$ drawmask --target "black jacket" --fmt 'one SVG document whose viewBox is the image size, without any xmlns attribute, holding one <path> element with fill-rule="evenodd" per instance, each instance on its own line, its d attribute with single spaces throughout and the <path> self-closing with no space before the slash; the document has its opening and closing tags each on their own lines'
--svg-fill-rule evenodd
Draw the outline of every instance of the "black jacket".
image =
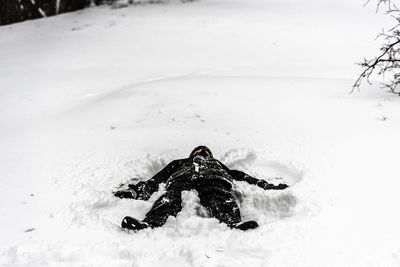
<svg viewBox="0 0 400 267">
<path fill-rule="evenodd" d="M 243 172 L 236 170 L 231 170 L 219 161 L 213 158 L 197 155 L 197 157 L 175 160 L 170 163 L 164 168 L 150 179 L 136 184 L 128 184 L 129 189 L 116 192 L 115 195 L 119 197 L 140 199 L 147 200 L 152 194 L 158 190 L 159 184 L 166 183 L 167 190 L 178 187 L 182 185 L 214 183 L 219 184 L 228 190 L 231 190 L 233 184 L 233 180 L 240 181 L 244 181 L 258 186 L 266 190 L 273 190 L 284 189 L 289 186 L 285 184 L 274 185 L 263 180 L 252 177 Z"/>
</svg>

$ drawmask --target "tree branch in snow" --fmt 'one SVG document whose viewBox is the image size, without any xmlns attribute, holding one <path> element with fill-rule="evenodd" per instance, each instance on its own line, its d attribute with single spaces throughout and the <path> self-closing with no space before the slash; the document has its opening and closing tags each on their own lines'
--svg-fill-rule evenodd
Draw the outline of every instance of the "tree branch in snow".
<svg viewBox="0 0 400 267">
<path fill-rule="evenodd" d="M 395 26 L 389 29 L 387 32 L 383 31 L 376 37 L 384 40 L 384 44 L 381 46 L 379 55 L 371 59 L 364 58 L 364 61 L 359 63 L 363 70 L 353 85 L 351 92 L 359 88 L 363 80 L 366 80 L 371 85 L 371 75 L 382 76 L 385 81 L 382 83 L 383 87 L 388 89 L 392 93 L 400 95 L 400 91 L 398 88 L 400 84 L 400 29 L 399 31 L 400 23 L 400 9 L 390 0 L 378 0 L 377 7 L 377 11 L 383 6 L 387 7 L 385 13 L 389 15 L 396 20 Z"/>
</svg>

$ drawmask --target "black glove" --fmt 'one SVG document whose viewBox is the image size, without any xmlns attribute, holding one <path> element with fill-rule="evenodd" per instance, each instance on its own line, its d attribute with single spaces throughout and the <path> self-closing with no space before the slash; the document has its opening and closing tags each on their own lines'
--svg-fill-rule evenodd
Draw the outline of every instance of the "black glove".
<svg viewBox="0 0 400 267">
<path fill-rule="evenodd" d="M 276 185 L 274 189 L 281 190 L 282 190 L 289 187 L 287 184 L 280 184 L 282 183 L 278 184 L 277 187 Z"/>
<path fill-rule="evenodd" d="M 122 199 L 122 198 L 126 198 L 137 199 L 137 192 L 132 188 L 128 188 L 130 189 L 121 190 L 114 192 L 114 196 L 118 197 Z"/>
<path fill-rule="evenodd" d="M 282 190 L 288 187 L 290 187 L 289 186 L 285 184 L 281 184 L 277 185 L 271 184 L 267 182 L 264 180 L 259 180 L 257 183 L 257 185 L 265 190 Z"/>
<path fill-rule="evenodd" d="M 128 189 L 120 190 L 114 193 L 115 196 L 121 198 L 127 198 L 143 200 L 148 200 L 153 192 L 157 191 L 157 189 L 158 185 L 153 182 L 144 182 L 142 181 L 136 184 L 130 184 L 128 185 Z"/>
<path fill-rule="evenodd" d="M 130 184 L 128 187 L 134 191 L 135 193 L 136 191 L 136 198 L 134 199 L 147 200 L 148 200 L 153 192 L 157 191 L 158 186 L 153 182 L 148 181 L 146 182 L 140 181 L 142 182 L 140 182 L 136 184 Z"/>
</svg>

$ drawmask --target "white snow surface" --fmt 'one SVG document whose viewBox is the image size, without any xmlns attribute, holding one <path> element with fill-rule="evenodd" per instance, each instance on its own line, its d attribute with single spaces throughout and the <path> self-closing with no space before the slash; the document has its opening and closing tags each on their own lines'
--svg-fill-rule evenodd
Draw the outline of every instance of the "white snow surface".
<svg viewBox="0 0 400 267">
<path fill-rule="evenodd" d="M 397 154 L 400 149 L 400 98 L 386 93 L 377 84 L 363 87 L 361 91 L 349 94 L 353 82 L 360 70 L 354 63 L 376 54 L 380 41 L 374 41 L 375 34 L 391 21 L 376 13 L 373 4 L 363 8 L 364 0 L 309 0 L 202 0 L 189 3 L 173 2 L 149 5 L 136 5 L 121 9 L 98 7 L 48 18 L 0 27 L 0 266 L 385 266 L 400 266 L 399 172 Z M 146 180 L 173 159 L 187 157 L 193 146 L 207 144 L 217 157 L 229 166 L 275 183 L 284 181 L 292 186 L 285 191 L 266 191 L 242 182 L 234 185 L 243 220 L 258 220 L 260 228 L 245 232 L 231 229 L 204 214 L 195 191 L 183 191 L 183 209 L 176 218 L 170 217 L 164 227 L 135 233 L 123 231 L 118 227 L 125 214 L 141 219 L 165 189 L 164 184 L 148 201 L 117 199 L 112 194 L 119 184 L 134 178 Z"/>
</svg>

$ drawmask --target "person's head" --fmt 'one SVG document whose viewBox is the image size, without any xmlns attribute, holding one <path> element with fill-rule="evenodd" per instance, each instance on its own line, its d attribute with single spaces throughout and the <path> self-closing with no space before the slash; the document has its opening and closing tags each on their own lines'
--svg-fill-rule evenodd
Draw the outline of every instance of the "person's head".
<svg viewBox="0 0 400 267">
<path fill-rule="evenodd" d="M 206 146 L 199 146 L 195 148 L 194 148 L 192 152 L 191 152 L 189 157 L 192 158 L 197 155 L 200 155 L 204 157 L 213 157 L 213 155 L 210 149 Z"/>
</svg>

